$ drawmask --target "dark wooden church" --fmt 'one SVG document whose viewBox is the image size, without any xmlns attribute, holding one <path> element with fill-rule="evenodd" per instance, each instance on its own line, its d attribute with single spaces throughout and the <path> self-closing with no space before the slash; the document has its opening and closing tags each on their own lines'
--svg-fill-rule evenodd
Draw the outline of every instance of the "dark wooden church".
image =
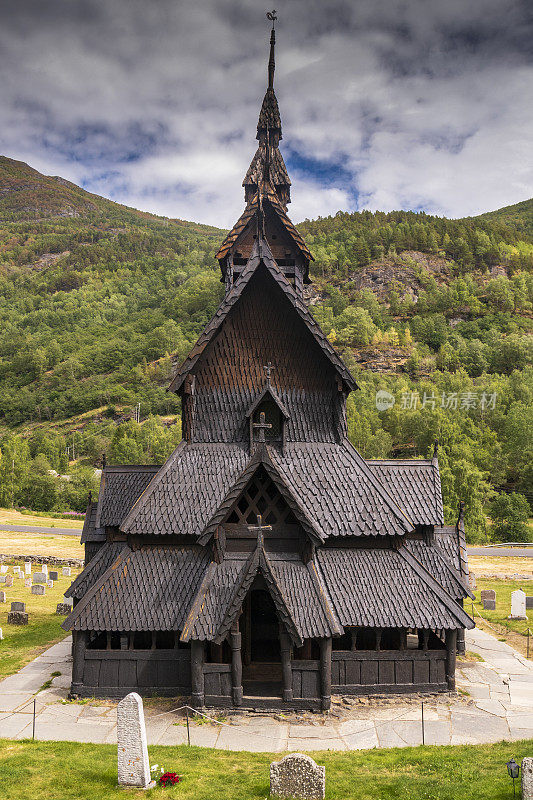
<svg viewBox="0 0 533 800">
<path fill-rule="evenodd" d="M 105 466 L 98 502 L 89 504 L 82 537 L 86 550 L 86 567 L 67 592 L 75 604 L 63 627 L 73 631 L 72 695 L 118 697 L 134 690 L 146 695 L 189 696 L 195 706 L 329 709 L 331 695 L 454 690 L 456 651 L 472 621 L 461 606 L 469 591 L 462 513 L 455 527 L 444 527 L 438 460 L 366 461 L 347 439 L 346 399 L 357 383 L 306 307 L 302 292 L 309 279 L 310 251 L 287 215 L 291 184 L 279 147 L 283 131 L 274 86 L 274 35 L 272 30 L 267 88 L 257 126 L 258 147 L 244 180 L 246 209 L 217 251 L 226 296 L 170 384 L 182 401 L 183 440 L 163 466 Z"/>
</svg>

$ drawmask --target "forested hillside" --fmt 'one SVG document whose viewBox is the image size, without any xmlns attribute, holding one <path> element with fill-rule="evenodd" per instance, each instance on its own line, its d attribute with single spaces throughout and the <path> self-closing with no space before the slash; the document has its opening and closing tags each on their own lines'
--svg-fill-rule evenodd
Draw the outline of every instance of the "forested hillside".
<svg viewBox="0 0 533 800">
<path fill-rule="evenodd" d="M 1 428 L 0 503 L 42 508 L 82 507 L 94 478 L 89 466 L 98 464 L 104 451 L 111 463 L 161 462 L 180 439 L 179 404 L 165 389 L 172 371 L 172 361 L 183 358 L 214 311 L 223 292 L 213 255 L 224 231 L 192 223 L 155 217 L 104 200 L 60 179 L 44 177 L 24 164 L 0 157 L 0 424 Z M 308 299 L 323 328 L 357 376 L 362 389 L 349 399 L 349 433 L 366 457 L 428 455 L 436 437 L 440 442 L 439 456 L 448 521 L 454 518 L 459 497 L 466 501 L 470 536 L 485 536 L 485 510 L 505 516 L 506 531 L 522 538 L 533 476 L 532 397 L 533 240 L 530 225 L 532 201 L 481 217 L 454 221 L 407 212 L 345 214 L 303 223 L 300 227 L 315 257 Z M 494 487 L 514 493 L 502 512 L 490 505 Z M 48 469 L 72 475 L 69 482 L 53 477 Z M 391 397 L 377 404 L 376 392 L 387 391 Z M 139 402 L 141 424 L 134 420 Z"/>
</svg>

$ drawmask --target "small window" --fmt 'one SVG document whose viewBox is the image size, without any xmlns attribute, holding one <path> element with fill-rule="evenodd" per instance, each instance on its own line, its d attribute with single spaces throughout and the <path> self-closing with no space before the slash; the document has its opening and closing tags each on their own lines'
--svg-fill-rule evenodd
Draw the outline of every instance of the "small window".
<svg viewBox="0 0 533 800">
<path fill-rule="evenodd" d="M 160 631 L 156 633 L 156 649 L 174 649 L 176 641 L 176 633 L 173 631 Z"/>
<path fill-rule="evenodd" d="M 91 632 L 89 635 L 88 649 L 102 650 L 107 648 L 107 632 Z"/>
<path fill-rule="evenodd" d="M 376 632 L 374 628 L 359 628 L 357 632 L 356 646 L 357 650 L 376 650 Z"/>
<path fill-rule="evenodd" d="M 352 642 L 352 635 L 350 630 L 349 630 L 340 637 L 333 637 L 332 642 L 332 650 L 342 650 L 344 651 L 351 650 Z"/>
</svg>

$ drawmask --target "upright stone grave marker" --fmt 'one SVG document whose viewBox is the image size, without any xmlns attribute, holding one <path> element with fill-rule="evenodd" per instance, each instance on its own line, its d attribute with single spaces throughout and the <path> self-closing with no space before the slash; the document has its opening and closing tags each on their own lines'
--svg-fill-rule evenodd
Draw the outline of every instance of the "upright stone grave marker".
<svg viewBox="0 0 533 800">
<path fill-rule="evenodd" d="M 47 575 L 43 572 L 35 572 L 32 577 L 33 581 L 34 584 L 45 583 L 47 579 Z"/>
<path fill-rule="evenodd" d="M 523 757 L 521 765 L 521 778 L 522 800 L 533 800 L 533 757 Z"/>
<path fill-rule="evenodd" d="M 31 562 L 25 562 L 24 565 L 25 574 L 27 575 L 31 575 L 31 572 L 32 566 Z"/>
<path fill-rule="evenodd" d="M 44 585 L 38 584 L 33 584 L 31 587 L 31 593 L 35 595 L 45 595 L 46 593 L 46 588 Z"/>
<path fill-rule="evenodd" d="M 525 592 L 520 589 L 517 589 L 511 593 L 511 613 L 509 617 L 511 619 L 527 619 L 526 610 L 526 597 Z"/>
<path fill-rule="evenodd" d="M 26 588 L 30 588 L 32 586 L 32 582 L 31 578 L 27 578 L 24 583 Z"/>
<path fill-rule="evenodd" d="M 325 767 L 317 765 L 313 759 L 306 755 L 298 753 L 294 753 L 286 756 L 278 762 L 272 762 L 270 766 L 270 792 L 272 796 L 284 798 L 296 798 L 300 800 L 322 800 L 325 796 Z"/>
<path fill-rule="evenodd" d="M 0 566 L 0 575 L 5 575 L 7 572 L 9 568 L 8 565 L 2 564 Z"/>
<path fill-rule="evenodd" d="M 526 610 L 529 609 L 533 609 L 533 596 L 526 596 Z"/>
<path fill-rule="evenodd" d="M 8 624 L 15 625 L 28 625 L 28 613 L 24 611 L 11 610 L 8 614 L 7 620 Z"/>
<path fill-rule="evenodd" d="M 496 593 L 494 589 L 485 589 L 481 591 L 481 601 L 483 602 L 486 600 L 496 600 Z"/>
<path fill-rule="evenodd" d="M 25 612 L 26 610 L 26 604 L 23 602 L 17 601 L 13 601 L 11 604 L 11 611 Z"/>
<path fill-rule="evenodd" d="M 131 692 L 118 704 L 117 711 L 118 772 L 118 780 L 119 786 L 128 786 L 142 788 L 146 788 L 155 783 L 151 781 L 148 755 L 146 734 L 142 699 L 137 693 Z"/>
<path fill-rule="evenodd" d="M 54 584 L 54 581 L 49 579 L 46 582 L 47 587 L 49 588 L 53 588 Z"/>
<path fill-rule="evenodd" d="M 13 576 L 8 574 L 8 575 L 5 576 L 5 584 L 8 588 L 13 586 Z"/>
<path fill-rule="evenodd" d="M 71 567 L 67 566 L 62 568 L 62 575 L 65 577 L 70 577 L 71 575 Z"/>
<path fill-rule="evenodd" d="M 57 581 L 59 577 L 59 573 L 56 571 L 50 571 L 49 574 L 49 579 L 52 581 Z"/>
<path fill-rule="evenodd" d="M 7 596 L 5 591 L 0 591 L 0 603 L 4 603 L 7 602 Z"/>
</svg>

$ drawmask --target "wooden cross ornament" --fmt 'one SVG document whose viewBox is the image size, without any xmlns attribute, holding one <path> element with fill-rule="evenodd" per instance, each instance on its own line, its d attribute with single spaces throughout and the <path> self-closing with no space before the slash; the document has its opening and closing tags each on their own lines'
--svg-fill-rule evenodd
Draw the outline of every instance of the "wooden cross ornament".
<svg viewBox="0 0 533 800">
<path fill-rule="evenodd" d="M 257 526 L 248 526 L 249 531 L 257 531 L 257 547 L 263 547 L 264 543 L 264 539 L 263 532 L 272 530 L 272 525 L 262 525 L 262 516 L 257 514 Z"/>
<path fill-rule="evenodd" d="M 262 443 L 266 443 L 265 431 L 272 428 L 272 424 L 266 423 L 265 418 L 265 413 L 260 411 L 259 423 L 253 423 L 253 429 L 257 431 L 257 436 L 256 441 Z"/>
</svg>

